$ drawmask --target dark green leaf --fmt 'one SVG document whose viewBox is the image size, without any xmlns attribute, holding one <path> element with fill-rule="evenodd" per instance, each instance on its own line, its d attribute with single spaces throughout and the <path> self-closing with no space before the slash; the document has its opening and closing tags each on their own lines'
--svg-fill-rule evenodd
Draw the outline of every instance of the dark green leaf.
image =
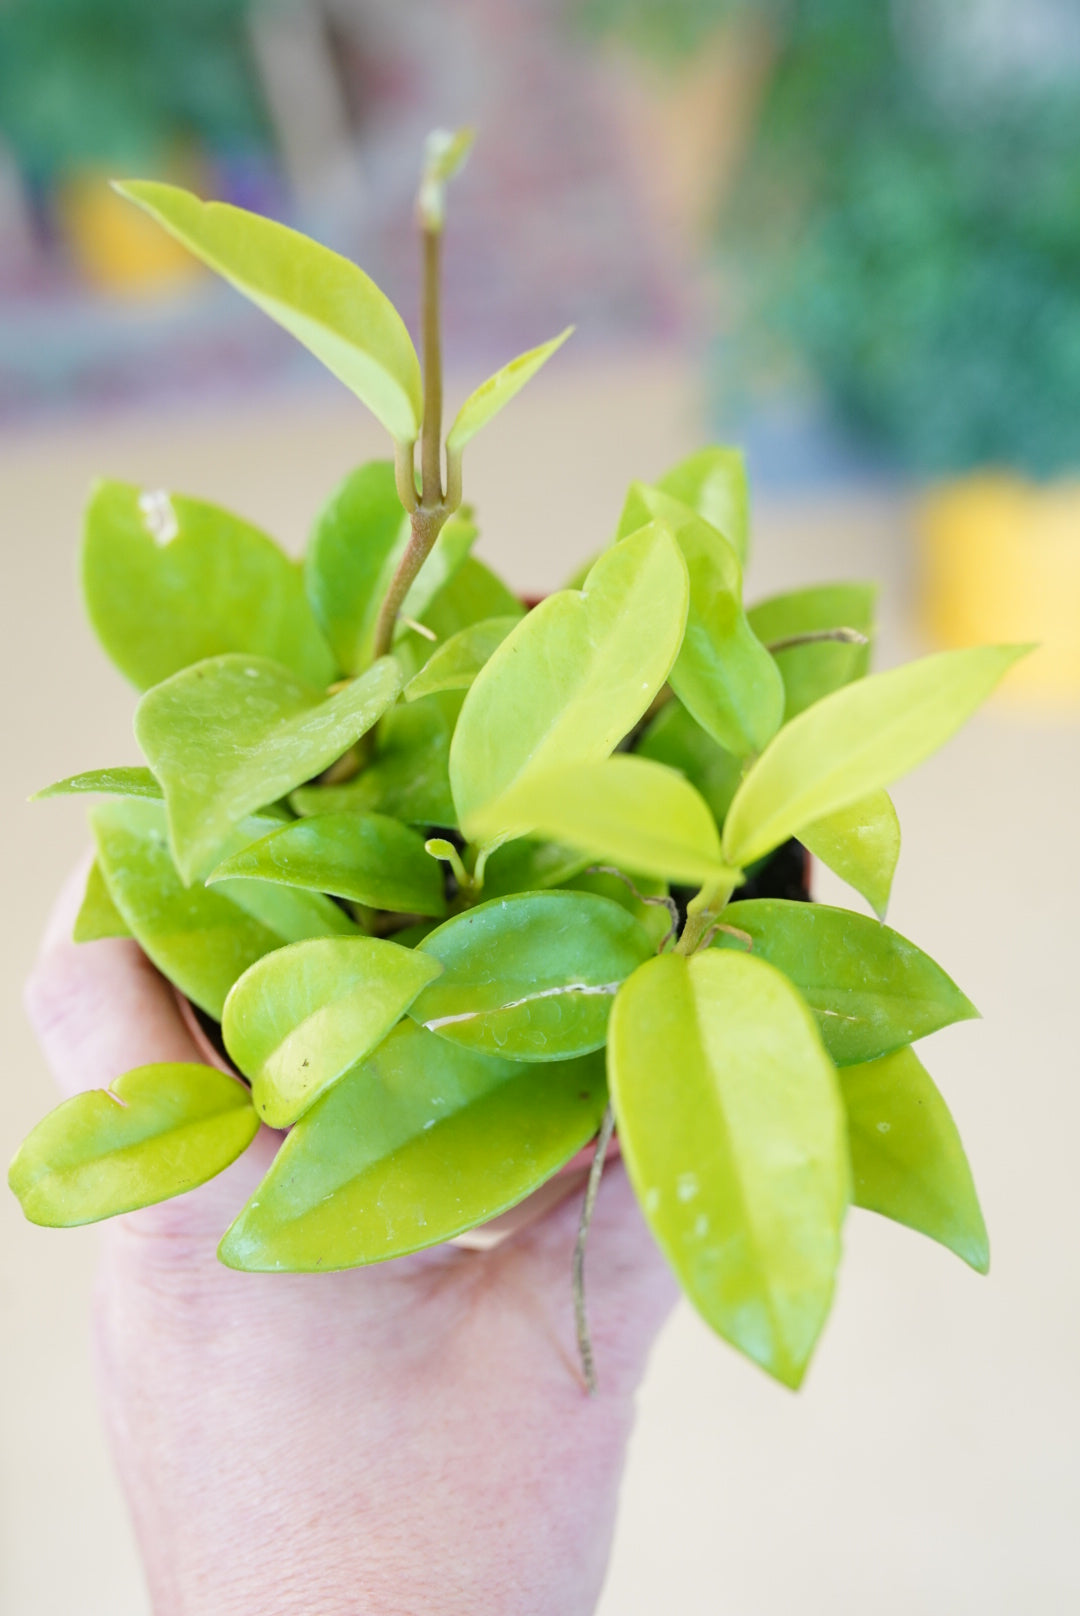
<svg viewBox="0 0 1080 1616">
<path fill-rule="evenodd" d="M 456 816 L 449 788 L 448 763 L 451 738 L 462 698 L 457 692 L 447 692 L 428 697 L 409 705 L 390 708 L 378 726 L 372 760 L 356 779 L 340 785 L 303 787 L 291 794 L 290 802 L 297 812 L 305 815 L 344 812 L 380 812 L 416 825 L 455 828 Z"/>
</svg>

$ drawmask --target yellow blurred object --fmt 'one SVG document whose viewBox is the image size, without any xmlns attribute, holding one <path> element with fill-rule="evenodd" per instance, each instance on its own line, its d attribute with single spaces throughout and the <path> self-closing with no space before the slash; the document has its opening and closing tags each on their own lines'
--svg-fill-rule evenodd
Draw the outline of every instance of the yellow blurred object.
<svg viewBox="0 0 1080 1616">
<path fill-rule="evenodd" d="M 152 296 L 172 290 L 204 273 L 201 264 L 143 212 L 113 192 L 108 182 L 113 176 L 96 168 L 71 172 L 59 185 L 55 200 L 56 218 L 72 258 L 87 282 L 102 290 L 136 296 Z"/>
<path fill-rule="evenodd" d="M 922 499 L 919 515 L 921 559 L 921 608 L 925 624 L 936 641 L 950 648 L 988 641 L 1037 641 L 1040 648 L 1012 671 L 1007 686 L 1008 694 L 1063 704 L 1080 701 L 1080 479 L 1040 486 L 1010 474 L 980 474 L 943 486 Z"/>
</svg>

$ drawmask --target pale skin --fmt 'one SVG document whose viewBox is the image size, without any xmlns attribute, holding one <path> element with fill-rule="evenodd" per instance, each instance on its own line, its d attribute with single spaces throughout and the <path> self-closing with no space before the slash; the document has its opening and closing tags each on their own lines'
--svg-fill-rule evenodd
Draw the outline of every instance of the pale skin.
<svg viewBox="0 0 1080 1616">
<path fill-rule="evenodd" d="M 278 1140 L 265 1130 L 232 1169 L 197 1191 L 105 1225 L 94 1332 L 104 1415 L 143 1558 L 155 1616 L 551 1616 L 581 1616 L 595 1610 L 606 1569 L 635 1395 L 650 1347 L 675 1298 L 675 1285 L 643 1224 L 620 1164 L 606 1170 L 589 1237 L 587 1298 L 600 1388 L 585 1396 L 575 1346 L 569 1270 L 579 1208 L 576 1196 L 489 1254 L 443 1247 L 378 1267 L 330 1275 L 262 1276 L 231 1272 L 215 1261 L 217 1239 L 267 1169 Z M 166 985 L 132 941 L 69 942 L 86 870 L 70 879 L 53 913 L 27 993 L 29 1013 L 63 1094 L 104 1085 L 128 1068 L 151 1062 L 199 1060 Z"/>
</svg>

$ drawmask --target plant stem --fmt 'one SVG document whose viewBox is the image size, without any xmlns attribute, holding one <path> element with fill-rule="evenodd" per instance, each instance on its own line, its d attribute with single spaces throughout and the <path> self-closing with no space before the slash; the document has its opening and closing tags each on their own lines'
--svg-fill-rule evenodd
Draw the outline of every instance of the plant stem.
<svg viewBox="0 0 1080 1616">
<path fill-rule="evenodd" d="M 689 957 L 705 944 L 717 926 L 719 917 L 734 891 L 734 881 L 717 881 L 704 886 L 688 906 L 686 923 L 683 932 L 676 945 L 675 951 Z"/>
<path fill-rule="evenodd" d="M 613 1108 L 609 1102 L 602 1120 L 589 1173 L 573 1256 L 573 1291 L 577 1341 L 587 1393 L 592 1396 L 598 1388 L 592 1344 L 588 1324 L 584 1284 L 584 1271 L 586 1243 L 599 1189 L 607 1152 L 614 1130 L 615 1122 Z"/>
<path fill-rule="evenodd" d="M 832 642 L 863 646 L 869 644 L 868 636 L 853 627 L 842 626 L 836 628 L 802 633 L 789 636 L 767 643 L 765 648 L 772 654 L 807 645 Z"/>
</svg>

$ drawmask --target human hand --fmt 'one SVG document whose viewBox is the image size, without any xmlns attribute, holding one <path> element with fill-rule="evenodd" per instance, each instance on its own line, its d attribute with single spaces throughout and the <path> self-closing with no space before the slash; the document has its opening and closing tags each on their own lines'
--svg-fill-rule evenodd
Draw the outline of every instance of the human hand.
<svg viewBox="0 0 1080 1616">
<path fill-rule="evenodd" d="M 605 1573 L 634 1396 L 650 1346 L 675 1297 L 675 1284 L 645 1228 L 619 1162 L 605 1172 L 589 1237 L 587 1302 L 600 1383 L 596 1397 L 585 1397 L 574 1342 L 569 1269 L 580 1203 L 576 1195 L 490 1253 L 444 1246 L 371 1268 L 319 1275 L 260 1275 L 227 1270 L 215 1260 L 216 1241 L 269 1166 L 279 1138 L 264 1128 L 241 1160 L 202 1189 L 106 1224 L 96 1306 L 97 1358 L 105 1419 L 135 1524 L 156 1616 L 556 1616 L 593 1612 Z M 64 1096 L 106 1084 L 133 1065 L 199 1059 L 169 988 L 132 941 L 69 942 L 86 870 L 71 877 L 54 911 L 27 993 L 28 1011 Z"/>
</svg>

